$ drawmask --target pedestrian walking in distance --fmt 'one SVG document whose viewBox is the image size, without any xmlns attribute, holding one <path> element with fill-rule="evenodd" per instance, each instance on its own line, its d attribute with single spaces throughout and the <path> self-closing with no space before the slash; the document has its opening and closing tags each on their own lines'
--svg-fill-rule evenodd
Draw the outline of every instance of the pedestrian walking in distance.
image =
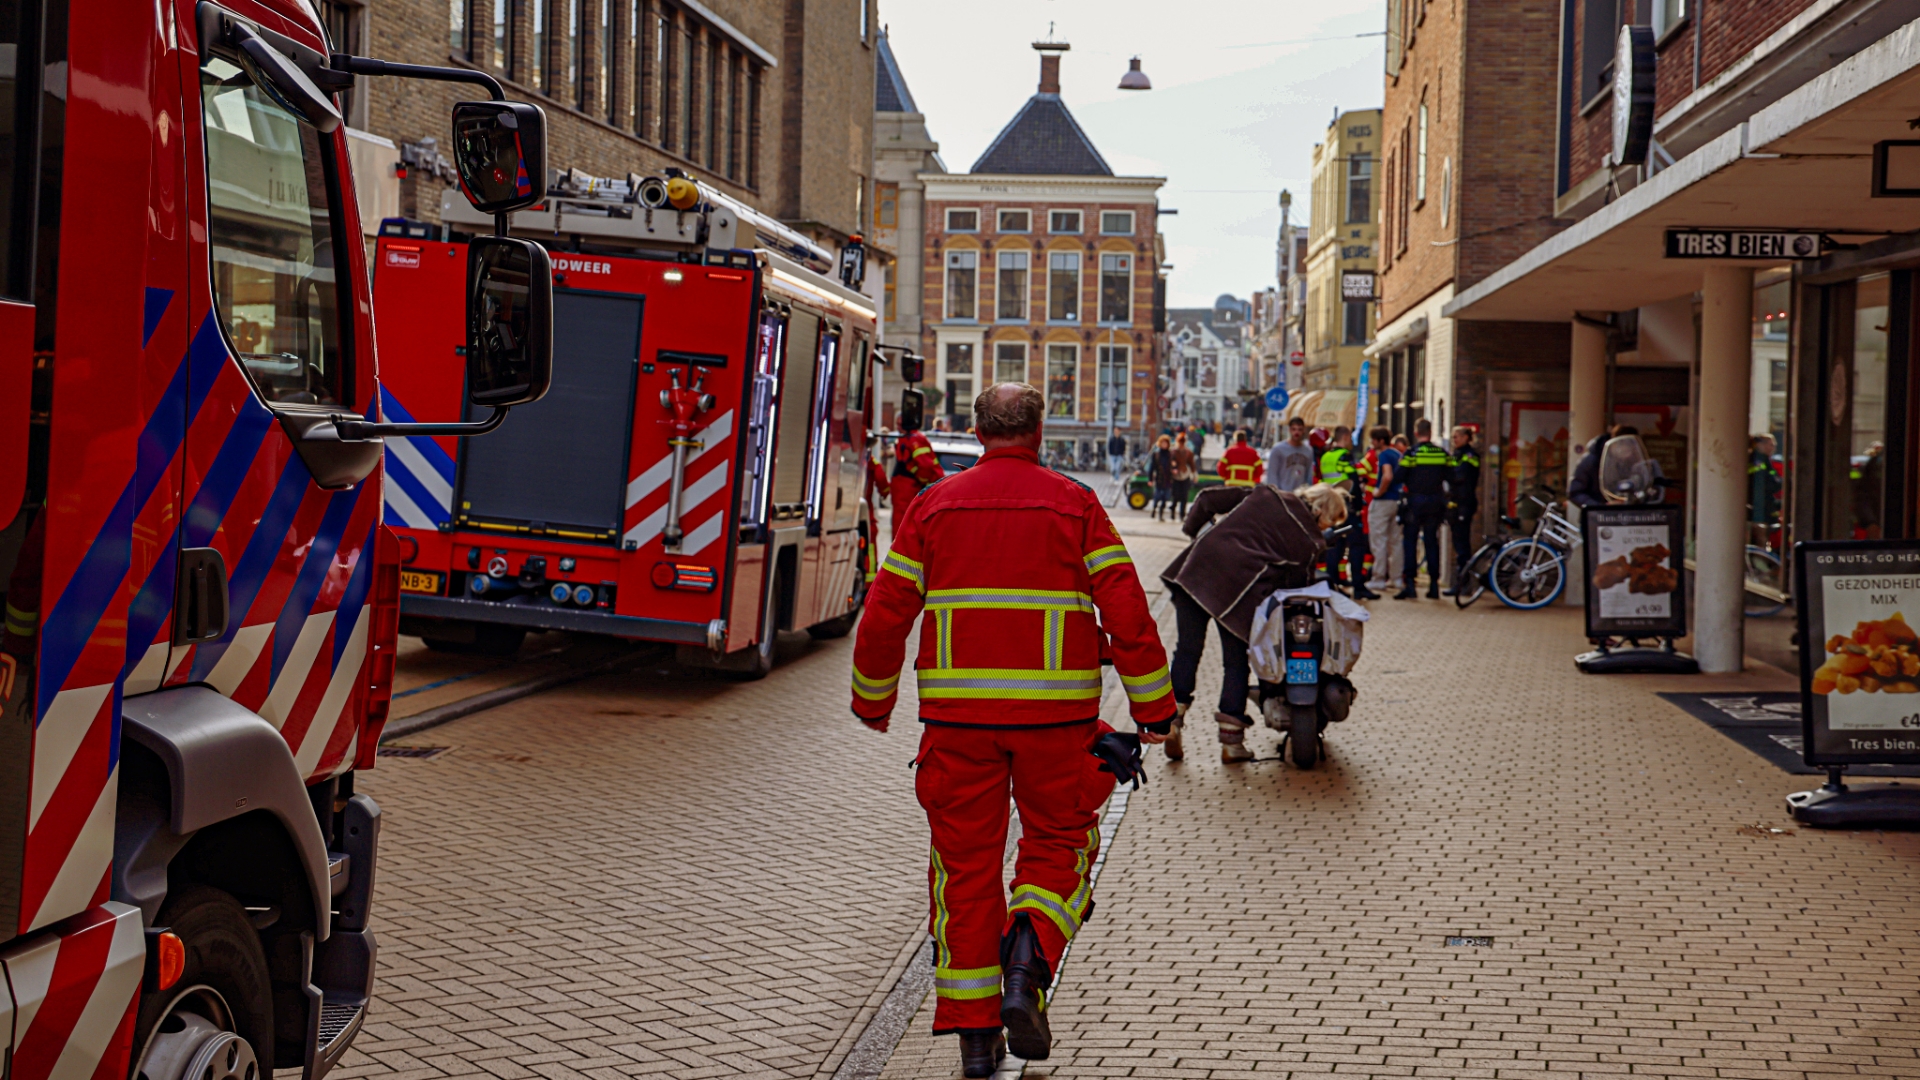
<svg viewBox="0 0 1920 1080">
<path fill-rule="evenodd" d="M 1045 1059 L 1051 1047 L 1045 999 L 1062 954 L 1093 907 L 1089 873 L 1101 842 L 1097 813 L 1116 783 L 1138 769 L 1139 742 L 1160 743 L 1170 731 L 1174 708 L 1167 658 L 1132 561 L 1092 489 L 1039 464 L 1045 398 L 1026 384 L 1000 384 L 979 395 L 974 404 L 976 433 L 986 451 L 975 466 L 937 482 L 915 499 L 870 591 L 855 644 L 851 708 L 865 724 L 884 732 L 897 699 L 906 640 L 917 620 L 921 630 L 915 667 L 922 725 L 915 788 L 932 830 L 929 883 L 935 956 L 935 1034 L 958 1033 L 965 1076 L 990 1077 L 1006 1048 L 1028 1060 Z M 1139 738 L 1114 734 L 1101 720 L 1103 637 L 1130 703 Z M 1011 793 L 1023 824 L 1009 902 L 1001 878 Z"/>
<path fill-rule="evenodd" d="M 929 440 L 920 430 L 918 423 L 909 423 L 910 418 L 903 418 L 900 425 L 902 433 L 894 446 L 895 463 L 891 479 L 892 529 L 896 538 L 913 502 L 920 492 L 943 475 L 943 470 Z"/>
</svg>

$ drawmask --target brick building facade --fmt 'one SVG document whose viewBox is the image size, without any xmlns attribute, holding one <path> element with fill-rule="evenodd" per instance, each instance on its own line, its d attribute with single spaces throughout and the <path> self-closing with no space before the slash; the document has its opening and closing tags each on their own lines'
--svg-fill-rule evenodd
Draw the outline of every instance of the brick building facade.
<svg viewBox="0 0 1920 1080">
<path fill-rule="evenodd" d="M 935 411 L 964 431 L 973 395 L 995 381 L 1027 381 L 1047 393 L 1049 442 L 1089 444 L 1105 436 L 1110 404 L 1117 430 L 1143 432 L 1155 408 L 1156 339 L 1152 327 L 1158 261 L 1156 239 L 1160 178 L 1115 176 L 1060 99 L 1059 54 L 1064 45 L 1044 50 L 1038 91 L 965 174 L 926 173 L 922 343 L 931 387 L 941 392 Z"/>
<path fill-rule="evenodd" d="M 336 48 L 403 62 L 477 68 L 502 80 L 510 97 L 538 103 L 547 114 L 549 166 L 615 177 L 676 167 L 831 244 L 859 232 L 870 199 L 875 51 L 879 31 L 873 0 L 455 0 L 409 0 L 367 5 L 325 0 L 322 5 Z M 446 118 L 451 102 L 475 95 L 476 87 L 361 77 L 347 102 L 350 125 L 398 145 L 391 151 L 363 138 L 355 144 L 375 158 L 404 158 L 414 165 L 398 186 L 398 211 L 408 217 L 435 221 L 451 170 L 434 168 L 433 150 L 447 154 Z M 386 160 L 371 168 L 357 161 L 357 173 L 392 175 Z"/>
<path fill-rule="evenodd" d="M 1409 434 L 1416 419 L 1428 418 L 1439 432 L 1459 423 L 1481 430 L 1483 446 L 1510 448 L 1515 405 L 1565 400 L 1566 337 L 1526 323 L 1466 325 L 1442 314 L 1453 295 L 1561 228 L 1553 215 L 1556 65 L 1551 60 L 1561 28 L 1561 0 L 1391 0 L 1379 192 L 1379 328 L 1365 352 L 1372 360 L 1369 422 Z M 1482 525 L 1510 508 L 1522 485 L 1509 469 L 1488 468 L 1482 472 Z"/>
</svg>

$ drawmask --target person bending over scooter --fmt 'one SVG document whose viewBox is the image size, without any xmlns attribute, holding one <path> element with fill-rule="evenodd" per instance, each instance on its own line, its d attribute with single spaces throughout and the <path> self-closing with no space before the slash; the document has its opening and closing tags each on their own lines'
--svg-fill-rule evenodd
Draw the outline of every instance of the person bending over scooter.
<svg viewBox="0 0 1920 1080">
<path fill-rule="evenodd" d="M 1214 488 L 1200 493 L 1182 525 L 1184 533 L 1196 539 L 1162 572 L 1177 619 L 1177 642 L 1170 670 L 1177 716 L 1165 747 L 1170 761 L 1184 758 L 1183 723 L 1192 702 L 1208 623 L 1217 623 L 1223 662 L 1223 681 L 1216 716 L 1223 764 L 1245 762 L 1255 755 L 1245 746 L 1244 733 L 1251 724 L 1247 711 L 1249 681 L 1248 640 L 1256 607 L 1276 589 L 1303 587 L 1312 583 L 1315 565 L 1327 545 L 1323 533 L 1345 522 L 1348 502 L 1340 489 L 1318 482 L 1293 494 L 1265 485 Z"/>
</svg>

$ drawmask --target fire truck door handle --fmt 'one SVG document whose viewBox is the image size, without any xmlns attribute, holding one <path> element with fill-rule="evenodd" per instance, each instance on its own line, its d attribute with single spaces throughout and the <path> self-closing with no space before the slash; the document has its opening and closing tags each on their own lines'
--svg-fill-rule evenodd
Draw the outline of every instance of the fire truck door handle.
<svg viewBox="0 0 1920 1080">
<path fill-rule="evenodd" d="M 227 569 L 220 551 L 212 548 L 191 548 L 180 551 L 175 604 L 174 646 L 218 640 L 225 634 L 229 618 Z"/>
</svg>

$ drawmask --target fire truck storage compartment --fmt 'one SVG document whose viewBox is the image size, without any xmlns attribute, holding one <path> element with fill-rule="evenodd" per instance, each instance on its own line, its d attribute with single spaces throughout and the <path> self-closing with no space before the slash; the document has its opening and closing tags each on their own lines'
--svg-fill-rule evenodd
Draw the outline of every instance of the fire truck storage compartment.
<svg viewBox="0 0 1920 1080">
<path fill-rule="evenodd" d="M 785 355 L 782 367 L 779 409 L 776 434 L 772 500 L 775 517 L 799 516 L 804 513 L 809 442 L 822 319 L 818 314 L 796 306 L 790 315 L 785 337 Z"/>
<path fill-rule="evenodd" d="M 620 537 L 634 412 L 634 398 L 644 297 L 556 288 L 553 320 L 554 354 L 566 362 L 555 365 L 552 388 L 535 404 L 518 407 L 490 438 L 469 440 L 463 449 L 457 519 L 472 523 L 539 527 L 549 534 L 610 543 Z"/>
</svg>

